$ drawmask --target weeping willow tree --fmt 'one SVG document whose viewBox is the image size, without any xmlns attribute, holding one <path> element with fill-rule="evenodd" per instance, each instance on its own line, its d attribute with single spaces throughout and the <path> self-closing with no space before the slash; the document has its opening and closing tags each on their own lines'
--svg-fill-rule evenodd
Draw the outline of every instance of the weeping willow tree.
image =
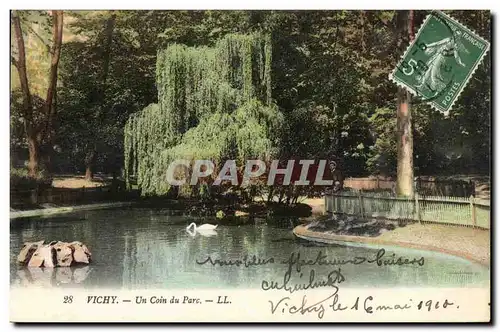
<svg viewBox="0 0 500 332">
<path fill-rule="evenodd" d="M 258 34 L 243 35 L 230 34 L 217 42 L 214 47 L 190 47 L 175 44 L 158 52 L 156 75 L 158 94 L 158 104 L 152 104 L 129 118 L 124 130 L 125 175 L 127 182 L 132 175 L 137 176 L 137 183 L 143 194 L 150 195 L 162 195 L 168 193 L 170 186 L 166 180 L 166 171 L 170 163 L 176 159 L 210 159 L 217 165 L 228 159 L 236 159 L 242 162 L 246 159 L 269 159 L 276 155 L 279 137 L 279 130 L 282 126 L 283 118 L 277 107 L 271 100 L 271 42 L 269 36 Z"/>
</svg>

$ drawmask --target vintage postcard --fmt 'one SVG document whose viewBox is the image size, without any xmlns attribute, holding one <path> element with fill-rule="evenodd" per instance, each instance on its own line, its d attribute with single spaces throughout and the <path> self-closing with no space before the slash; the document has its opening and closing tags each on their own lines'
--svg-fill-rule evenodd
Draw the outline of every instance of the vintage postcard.
<svg viewBox="0 0 500 332">
<path fill-rule="evenodd" d="M 491 12 L 486 10 L 10 10 L 10 322 L 491 322 L 491 201 Z"/>
</svg>

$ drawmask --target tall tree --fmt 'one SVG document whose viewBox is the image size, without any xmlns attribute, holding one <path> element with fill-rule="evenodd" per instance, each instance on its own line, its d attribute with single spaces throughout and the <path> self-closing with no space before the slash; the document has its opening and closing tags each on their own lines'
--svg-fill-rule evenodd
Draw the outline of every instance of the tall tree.
<svg viewBox="0 0 500 332">
<path fill-rule="evenodd" d="M 99 79 L 100 81 L 95 87 L 93 93 L 92 102 L 95 106 L 97 118 L 98 120 L 103 118 L 106 89 L 107 87 L 107 79 L 109 72 L 111 53 L 113 38 L 113 34 L 116 18 L 116 14 L 112 13 L 106 21 L 104 31 L 105 39 L 100 56 L 102 59 L 102 71 Z M 85 160 L 86 171 L 85 176 L 86 180 L 92 180 L 94 172 L 93 168 L 95 163 L 97 151 L 96 146 L 96 141 L 97 137 L 93 136 L 94 140 L 88 145 Z"/>
<path fill-rule="evenodd" d="M 17 69 L 20 81 L 23 99 L 23 108 L 22 112 L 24 124 L 24 129 L 28 144 L 29 154 L 29 175 L 35 177 L 40 169 L 41 149 L 45 145 L 50 145 L 52 137 L 53 121 L 56 111 L 57 87 L 58 68 L 62 42 L 63 22 L 63 11 L 56 10 L 51 12 L 52 18 L 52 45 L 50 49 L 50 54 L 51 58 L 48 85 L 45 99 L 42 101 L 40 106 L 34 104 L 29 86 L 26 63 L 26 51 L 22 27 L 21 26 L 21 19 L 16 11 L 12 11 L 11 18 L 14 31 L 17 48 L 17 60 L 12 55 L 11 60 Z M 37 116 L 39 112 L 42 116 Z"/>
<path fill-rule="evenodd" d="M 398 87 L 397 98 L 397 176 L 396 191 L 398 195 L 405 196 L 413 196 L 414 186 L 413 155 L 413 136 L 411 118 L 411 94 L 403 88 Z M 403 33 L 409 33 L 410 42 L 414 39 L 414 34 L 413 30 L 414 14 L 413 9 L 408 12 L 399 12 L 404 16 L 402 28 Z"/>
<path fill-rule="evenodd" d="M 143 194 L 166 194 L 170 192 L 170 184 L 165 181 L 163 172 L 174 159 L 212 159 L 220 168 L 227 159 L 236 159 L 243 164 L 246 159 L 259 159 L 267 160 L 276 154 L 277 133 L 282 126 L 282 117 L 271 97 L 271 44 L 269 36 L 261 34 L 230 34 L 217 42 L 214 47 L 187 47 L 183 45 L 172 45 L 158 53 L 157 72 L 158 104 L 152 104 L 140 112 L 131 115 L 125 127 L 125 175 L 137 175 L 138 184 Z"/>
<path fill-rule="evenodd" d="M 60 99 L 61 111 L 58 117 L 58 128 L 57 144 L 61 146 L 60 162 L 60 171 L 83 171 L 89 180 L 97 170 L 118 176 L 123 155 L 122 138 L 124 125 L 128 115 L 156 101 L 154 74 L 155 70 L 156 46 L 151 43 L 155 40 L 154 35 L 148 35 L 149 23 L 144 29 L 137 27 L 139 20 L 130 20 L 137 16 L 137 12 L 109 11 L 73 12 L 68 13 L 73 19 L 68 26 L 68 31 L 79 38 L 74 38 L 65 43 L 61 63 L 61 76 Z"/>
</svg>

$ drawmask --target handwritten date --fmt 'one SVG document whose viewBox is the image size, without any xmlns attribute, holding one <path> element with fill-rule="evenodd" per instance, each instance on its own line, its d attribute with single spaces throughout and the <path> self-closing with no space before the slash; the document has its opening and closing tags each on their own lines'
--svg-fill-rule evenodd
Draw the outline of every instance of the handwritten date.
<svg viewBox="0 0 500 332">
<path fill-rule="evenodd" d="M 327 312 L 336 312 L 350 310 L 359 311 L 371 315 L 377 312 L 386 311 L 428 310 L 427 311 L 448 309 L 453 307 L 458 308 L 458 306 L 447 299 L 441 302 L 434 300 L 424 300 L 414 301 L 411 299 L 399 303 L 391 302 L 381 299 L 377 299 L 370 295 L 363 297 L 358 296 L 354 300 L 348 301 L 341 300 L 337 289 L 332 293 L 323 299 L 318 301 L 310 301 L 305 294 L 297 301 L 288 296 L 280 299 L 277 302 L 269 300 L 271 313 L 274 314 L 287 314 L 296 315 L 315 314 L 321 320 Z"/>
</svg>

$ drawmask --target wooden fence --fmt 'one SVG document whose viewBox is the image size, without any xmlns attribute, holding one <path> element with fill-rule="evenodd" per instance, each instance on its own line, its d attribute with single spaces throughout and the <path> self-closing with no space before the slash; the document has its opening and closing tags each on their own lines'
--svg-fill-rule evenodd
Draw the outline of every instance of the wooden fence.
<svg viewBox="0 0 500 332">
<path fill-rule="evenodd" d="M 443 196 L 466 197 L 475 194 L 475 182 L 462 180 L 449 180 L 417 177 L 415 180 L 415 186 L 421 195 L 438 196 Z M 396 180 L 389 178 L 370 177 L 366 178 L 348 178 L 344 179 L 344 187 L 357 190 L 370 191 L 394 191 L 396 187 Z"/>
<path fill-rule="evenodd" d="M 375 217 L 398 220 L 409 220 L 421 222 L 441 223 L 490 229 L 490 205 L 489 201 L 481 200 L 477 199 L 472 196 L 468 198 L 458 197 L 436 196 L 421 196 L 417 193 L 414 198 L 398 198 L 390 193 L 384 192 L 372 193 L 374 192 L 349 191 L 325 196 L 325 208 L 328 213 L 339 213 L 359 216 L 365 218 Z"/>
</svg>

